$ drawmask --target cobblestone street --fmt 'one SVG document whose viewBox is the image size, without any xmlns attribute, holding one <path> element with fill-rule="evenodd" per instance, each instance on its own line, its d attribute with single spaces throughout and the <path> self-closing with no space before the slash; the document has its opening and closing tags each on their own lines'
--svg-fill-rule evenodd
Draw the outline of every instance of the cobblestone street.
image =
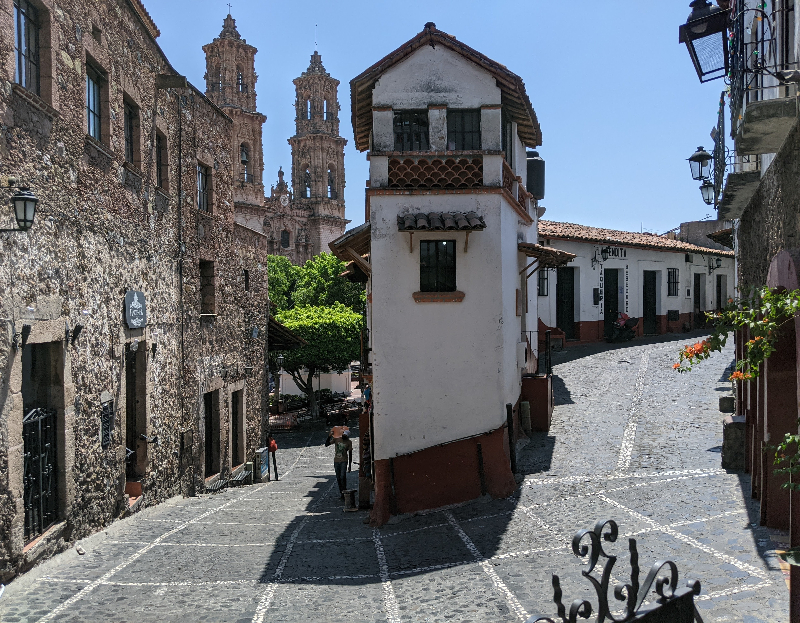
<svg viewBox="0 0 800 623">
<path fill-rule="evenodd" d="M 354 622 L 523 621 L 534 613 L 553 615 L 551 573 L 561 574 L 565 603 L 590 594 L 569 545 L 575 530 L 592 527 L 598 519 L 614 518 L 620 526 L 620 539 L 607 549 L 619 556 L 613 580 L 628 581 L 627 538 L 635 535 L 639 547 L 641 582 L 653 561 L 666 558 L 677 562 L 681 586 L 689 577 L 703 584 L 697 607 L 706 622 L 788 622 L 788 590 L 774 550 L 779 547 L 757 523 L 757 506 L 749 500 L 749 476 L 721 470 L 722 417 L 716 405 L 720 392 L 730 388 L 724 372 L 732 359 L 732 347 L 683 376 L 671 371 L 680 345 L 690 340 L 683 335 L 680 339 L 641 341 L 622 347 L 591 346 L 571 348 L 555 355 L 556 409 L 550 434 L 537 434 L 519 456 L 519 469 L 526 476 L 516 495 L 504 500 L 484 499 L 449 509 L 400 518 L 377 530 L 364 524 L 365 512 L 343 513 L 333 473 L 332 448 L 324 448 L 325 431 L 316 429 L 279 435 L 281 480 L 194 498 L 176 499 L 142 512 L 80 542 L 84 556 L 71 549 L 11 583 L 0 600 L 0 619 L 4 623 L 23 621 L 127 622 L 206 621 L 340 621 Z"/>
</svg>

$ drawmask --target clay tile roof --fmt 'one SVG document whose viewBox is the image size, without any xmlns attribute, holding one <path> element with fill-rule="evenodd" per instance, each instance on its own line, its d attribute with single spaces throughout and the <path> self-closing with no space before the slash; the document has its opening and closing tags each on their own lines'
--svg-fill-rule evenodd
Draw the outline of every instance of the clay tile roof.
<svg viewBox="0 0 800 623">
<path fill-rule="evenodd" d="M 539 260 L 539 268 L 554 268 L 565 265 L 574 259 L 576 255 L 568 252 L 536 244 L 522 242 L 518 244 L 518 250 L 527 256 Z"/>
<path fill-rule="evenodd" d="M 160 36 L 160 31 L 141 0 L 130 0 L 131 5 L 136 13 L 137 13 L 144 23 L 153 38 L 156 39 Z"/>
<path fill-rule="evenodd" d="M 672 239 L 654 234 L 632 232 L 591 227 L 578 224 L 540 220 L 538 228 L 540 238 L 550 238 L 604 244 L 611 244 L 630 247 L 655 249 L 664 251 L 677 252 L 700 253 L 725 257 L 734 257 L 733 252 L 718 250 Z"/>
<path fill-rule="evenodd" d="M 501 103 L 511 119 L 517 122 L 519 136 L 526 147 L 534 148 L 542 144 L 541 129 L 521 78 L 509 70 L 503 65 L 489 58 L 458 40 L 453 36 L 436 29 L 435 24 L 428 22 L 420 33 L 351 80 L 351 113 L 356 146 L 359 151 L 369 150 L 369 137 L 372 126 L 372 95 L 375 84 L 389 68 L 399 63 L 423 46 L 444 46 L 476 64 L 493 75 L 497 85 L 501 91 Z"/>
<path fill-rule="evenodd" d="M 708 234 L 707 237 L 717 244 L 733 249 L 734 248 L 733 233 L 733 228 L 727 228 Z"/>
<path fill-rule="evenodd" d="M 487 228 L 483 217 L 474 212 L 464 213 L 457 212 L 453 213 L 432 213 L 421 213 L 398 215 L 397 220 L 399 231 L 449 231 L 453 230 L 472 231 L 479 231 Z"/>
<path fill-rule="evenodd" d="M 371 242 L 371 231 L 370 222 L 366 221 L 365 223 L 350 230 L 335 240 L 329 243 L 329 247 L 334 255 L 344 261 L 350 261 L 353 259 L 348 250 L 353 252 L 362 257 L 370 252 Z"/>
</svg>

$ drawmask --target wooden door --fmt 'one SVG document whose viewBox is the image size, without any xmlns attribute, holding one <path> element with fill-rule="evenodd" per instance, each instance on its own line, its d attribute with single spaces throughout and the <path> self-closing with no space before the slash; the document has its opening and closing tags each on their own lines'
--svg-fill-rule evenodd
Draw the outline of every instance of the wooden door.
<svg viewBox="0 0 800 623">
<path fill-rule="evenodd" d="M 613 332 L 613 325 L 616 320 L 619 309 L 619 273 L 618 269 L 604 269 L 604 329 L 605 337 L 610 338 Z"/>
<path fill-rule="evenodd" d="M 657 334 L 657 278 L 656 271 L 643 271 L 643 330 L 644 334 Z"/>
<path fill-rule="evenodd" d="M 575 315 L 574 272 L 574 268 L 570 267 L 558 267 L 557 272 L 556 303 L 556 315 L 557 327 L 564 331 L 566 339 L 576 339 L 575 325 L 574 320 Z"/>
</svg>

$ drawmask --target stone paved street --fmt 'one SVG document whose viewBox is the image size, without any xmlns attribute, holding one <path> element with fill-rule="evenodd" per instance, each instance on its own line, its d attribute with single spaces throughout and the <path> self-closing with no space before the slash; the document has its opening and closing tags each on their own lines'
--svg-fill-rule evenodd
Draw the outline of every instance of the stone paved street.
<svg viewBox="0 0 800 623">
<path fill-rule="evenodd" d="M 603 518 L 615 518 L 622 537 L 607 549 L 619 555 L 613 581 L 628 581 L 627 537 L 637 538 L 643 579 L 652 562 L 665 557 L 677 562 L 681 579 L 699 579 L 703 589 L 697 603 L 705 622 L 788 622 L 788 591 L 767 530 L 757 526 L 757 507 L 749 501 L 749 477 L 720 469 L 721 419 L 717 403 L 732 356 L 732 348 L 683 376 L 670 370 L 679 346 L 690 338 L 678 339 L 640 342 L 611 349 L 599 345 L 573 348 L 555 355 L 557 406 L 550 435 L 539 434 L 524 448 L 518 461 L 526 479 L 514 497 L 504 500 L 481 500 L 453 508 L 399 519 L 378 530 L 363 524 L 365 513 L 342 513 L 333 474 L 331 448 L 325 448 L 323 430 L 296 432 L 279 436 L 281 481 L 169 502 L 143 511 L 81 542 L 85 556 L 72 549 L 13 582 L 0 600 L 1 622 L 26 621 L 127 622 L 206 621 L 339 621 L 355 622 L 522 621 L 534 613 L 554 614 L 550 578 L 553 571 L 561 574 L 565 602 L 590 595 L 569 545 L 573 533 Z"/>
</svg>

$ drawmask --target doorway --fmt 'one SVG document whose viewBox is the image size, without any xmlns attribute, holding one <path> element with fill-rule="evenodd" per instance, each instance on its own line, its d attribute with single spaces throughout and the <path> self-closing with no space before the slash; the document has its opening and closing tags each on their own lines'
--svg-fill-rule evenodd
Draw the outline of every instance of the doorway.
<svg viewBox="0 0 800 623">
<path fill-rule="evenodd" d="M 695 273 L 693 277 L 693 325 L 695 329 L 704 328 L 706 323 L 705 313 L 705 281 L 704 276 L 700 273 Z"/>
<path fill-rule="evenodd" d="M 610 339 L 613 335 L 613 327 L 616 320 L 619 308 L 619 273 L 618 269 L 604 269 L 604 331 L 605 337 Z"/>
<path fill-rule="evenodd" d="M 219 390 L 208 392 L 203 395 L 204 423 L 204 433 L 205 477 L 206 479 L 220 472 L 220 437 L 219 396 Z"/>
<path fill-rule="evenodd" d="M 238 466 L 245 462 L 245 444 L 244 423 L 245 419 L 244 412 L 244 390 L 233 391 L 231 397 L 231 463 L 232 467 Z"/>
<path fill-rule="evenodd" d="M 721 274 L 716 275 L 716 309 L 719 311 L 725 307 L 727 303 L 727 275 Z"/>
<path fill-rule="evenodd" d="M 646 271 L 643 271 L 643 330 L 644 334 L 652 335 L 657 333 L 657 271 Z"/>
<path fill-rule="evenodd" d="M 22 388 L 23 410 L 22 432 L 23 440 L 23 473 L 24 537 L 26 544 L 45 532 L 58 518 L 59 446 L 58 421 L 58 410 L 62 405 L 63 387 L 62 342 L 33 343 L 22 348 Z"/>
<path fill-rule="evenodd" d="M 135 341 L 125 345 L 126 411 L 126 479 L 130 482 L 139 482 L 146 474 L 148 459 L 146 402 L 146 355 L 147 349 L 144 342 Z"/>
<path fill-rule="evenodd" d="M 571 340 L 576 339 L 575 324 L 574 320 L 575 316 L 575 287 L 574 268 L 570 267 L 558 267 L 557 272 L 556 297 L 556 319 L 557 327 L 564 331 L 566 339 Z"/>
</svg>

